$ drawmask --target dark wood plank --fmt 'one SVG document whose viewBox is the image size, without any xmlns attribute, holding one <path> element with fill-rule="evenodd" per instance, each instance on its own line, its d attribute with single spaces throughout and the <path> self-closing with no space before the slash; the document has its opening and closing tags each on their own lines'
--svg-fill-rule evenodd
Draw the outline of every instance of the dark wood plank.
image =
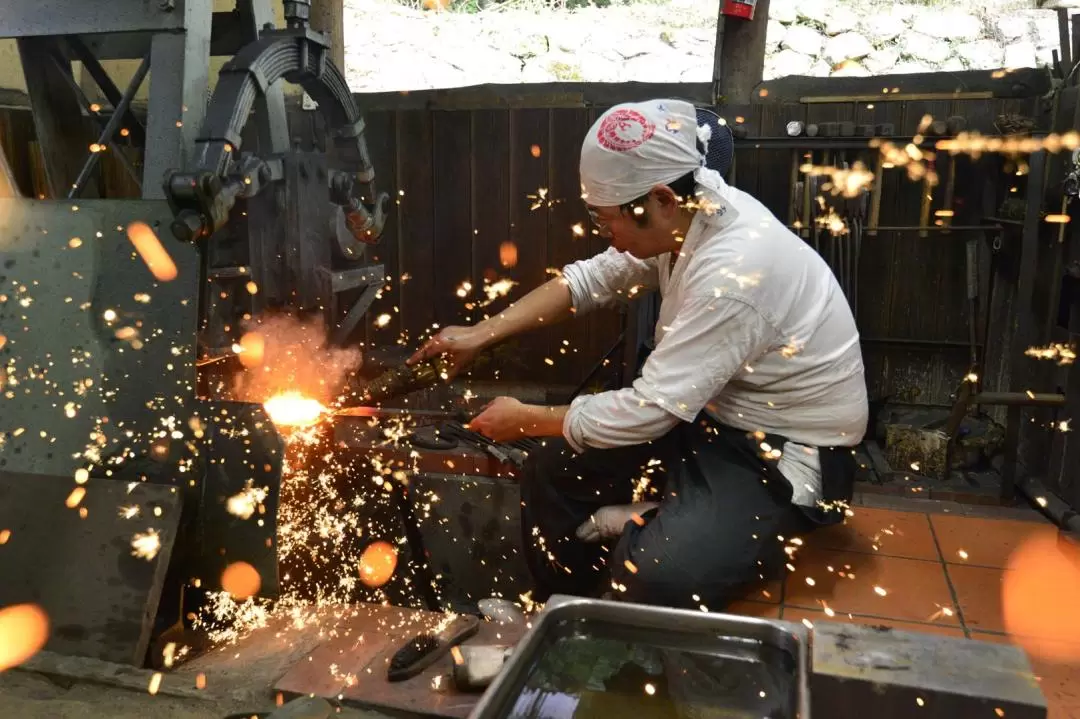
<svg viewBox="0 0 1080 719">
<path fill-rule="evenodd" d="M 549 144 L 551 155 L 549 162 L 551 203 L 548 231 L 548 262 L 555 268 L 561 268 L 570 263 L 591 256 L 587 236 L 588 214 L 581 198 L 580 163 L 580 149 L 590 124 L 588 111 L 583 109 L 559 109 L 551 111 L 550 119 Z M 556 375 L 573 384 L 580 382 L 599 358 L 587 329 L 589 325 L 587 317 L 561 327 L 554 333 L 542 371 L 548 375 Z M 552 367 L 546 364 L 548 357 L 555 363 Z"/>
<path fill-rule="evenodd" d="M 734 159 L 734 186 L 746 192 L 756 195 L 758 178 L 757 156 L 758 150 L 736 140 Z M 758 121 L 760 114 L 760 106 L 745 104 L 725 104 L 718 107 L 717 112 L 731 126 L 744 126 L 749 136 L 756 136 L 758 128 Z"/>
<path fill-rule="evenodd" d="M 472 275 L 474 279 L 474 301 L 487 302 L 482 289 L 485 282 L 492 283 L 504 277 L 513 277 L 518 263 L 518 247 L 511 243 L 510 223 L 511 219 L 511 110 L 480 110 L 472 113 L 471 203 L 472 225 L 475 229 L 472 239 Z M 475 323 L 489 316 L 489 307 L 479 306 L 472 314 L 471 321 Z M 491 366 L 480 364 L 473 375 L 491 378 Z"/>
<path fill-rule="evenodd" d="M 467 314 L 465 307 L 467 299 L 458 296 L 458 289 L 465 290 L 466 282 L 471 288 L 468 300 L 478 293 L 477 283 L 472 273 L 472 243 L 474 232 L 471 191 L 472 150 L 471 119 L 469 111 L 433 111 L 433 123 L 434 217 L 436 231 L 434 242 L 434 293 L 432 300 L 435 307 L 435 320 L 441 327 L 464 322 Z"/>
<path fill-rule="evenodd" d="M 80 488 L 71 478 L 0 471 L 0 529 L 11 531 L 0 553 L 0 607 L 30 602 L 39 605 L 49 618 L 50 634 L 45 649 L 58 653 L 141 666 L 145 658 L 180 518 L 180 497 L 174 487 L 148 483 L 129 483 L 105 479 L 91 479 L 80 487 L 86 491 L 76 505 L 71 493 Z M 135 535 L 155 531 L 161 544 L 152 559 L 135 556 L 132 543 Z M 137 518 L 127 519 L 117 509 L 125 506 L 138 508 Z"/>
<path fill-rule="evenodd" d="M 434 258 L 435 238 L 432 155 L 432 119 L 430 111 L 415 110 L 398 113 L 397 155 L 400 196 L 400 243 L 399 247 L 402 327 L 403 339 L 408 346 L 416 347 L 431 330 L 436 318 L 434 302 L 435 272 Z"/>
<path fill-rule="evenodd" d="M 996 97 L 1031 97 L 1045 94 L 1051 89 L 1050 78 L 1042 70 L 1022 69 L 1001 76 L 982 70 L 894 75 L 882 75 L 859 78 L 788 76 L 765 82 L 758 86 L 769 89 L 768 95 L 757 100 L 761 102 L 797 101 L 807 97 L 873 95 L 880 92 L 882 86 L 898 87 L 900 94 L 955 93 L 989 91 Z"/>
<path fill-rule="evenodd" d="M 593 367 L 617 342 L 631 319 L 637 316 L 637 301 L 624 306 L 599 309 L 590 314 L 584 328 L 579 321 L 577 332 L 587 331 L 588 355 L 591 361 L 587 371 Z M 623 354 L 618 352 L 613 359 L 615 366 L 603 369 L 583 390 L 587 392 L 600 388 L 609 376 L 614 382 L 619 379 Z M 599 235 L 589 220 L 585 225 L 588 257 L 607 251 L 609 245 L 608 241 Z M 592 109 L 588 119 L 590 128 L 603 113 L 601 109 Z M 653 327 L 641 327 L 641 331 L 651 335 Z"/>
<path fill-rule="evenodd" d="M 796 148 L 789 150 L 758 150 L 757 162 L 764 172 L 758 182 L 757 197 L 783 224 L 790 224 L 789 209 L 791 205 L 791 167 L 793 160 L 801 166 L 803 152 Z M 785 137 L 787 124 L 792 121 L 805 121 L 806 113 L 806 106 L 798 103 L 760 105 L 760 132 L 762 137 Z"/>
<path fill-rule="evenodd" d="M 550 181 L 549 168 L 553 152 L 549 142 L 549 111 L 541 109 L 512 110 L 510 137 L 510 240 L 516 247 L 518 263 L 508 274 L 516 284 L 509 299 L 519 298 L 552 277 L 547 270 L 552 264 L 547 247 L 549 212 L 545 202 L 539 199 L 541 189 L 547 196 Z M 550 372 L 542 372 L 551 332 L 543 329 L 510 341 L 498 357 L 508 377 L 527 377 L 535 381 L 550 380 Z M 493 314 L 506 305 L 504 300 L 489 306 Z"/>
<path fill-rule="evenodd" d="M 390 197 L 383 233 L 379 243 L 369 248 L 367 256 L 373 263 L 383 263 L 388 279 L 369 309 L 365 324 L 367 328 L 366 342 L 368 346 L 384 346 L 396 343 L 402 332 L 400 308 L 401 296 L 401 263 L 400 248 L 402 236 L 401 213 L 401 197 L 399 193 L 398 131 L 399 127 L 397 113 L 390 111 L 365 112 L 365 135 L 376 177 L 377 191 L 389 193 Z M 390 318 L 384 325 L 378 321 L 383 314 Z"/>
<path fill-rule="evenodd" d="M 89 154 L 90 136 L 87 121 L 83 118 L 81 109 L 71 89 L 61 74 L 62 70 L 48 56 L 55 39 L 47 37 L 27 37 L 18 39 L 19 52 L 32 103 L 37 138 L 43 154 L 50 198 L 66 197 Z M 89 198 L 98 197 L 97 176 L 95 172 L 86 183 L 80 197 Z"/>
<path fill-rule="evenodd" d="M 31 142 L 34 135 L 33 117 L 29 111 L 4 108 L 0 110 L 0 143 L 6 156 L 9 167 L 23 196 L 34 197 L 34 182 L 31 157 Z"/>
</svg>

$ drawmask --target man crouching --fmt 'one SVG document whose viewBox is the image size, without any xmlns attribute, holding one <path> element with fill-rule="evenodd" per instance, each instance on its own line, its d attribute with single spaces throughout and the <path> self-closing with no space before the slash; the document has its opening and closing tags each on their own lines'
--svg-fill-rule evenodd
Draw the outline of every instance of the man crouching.
<svg viewBox="0 0 1080 719">
<path fill-rule="evenodd" d="M 562 276 L 537 288 L 500 314 L 471 327 L 447 327 L 426 344 L 411 361 L 445 352 L 458 370 L 484 348 L 520 333 L 655 289 L 662 295 L 653 349 L 631 387 L 578 397 L 565 407 L 527 405 L 506 396 L 492 401 L 469 425 L 497 442 L 529 436 L 554 438 L 526 466 L 522 482 L 524 550 L 536 585 L 533 598 L 542 602 L 553 593 L 593 596 L 608 590 L 629 601 L 720 610 L 749 584 L 769 576 L 782 564 L 784 538 L 840 521 L 852 493 L 855 467 L 852 448 L 862 440 L 869 416 L 858 332 L 846 298 L 826 262 L 754 198 L 730 186 L 704 164 L 708 132 L 699 131 L 694 106 L 676 99 L 617 105 L 598 119 L 583 141 L 580 168 L 584 199 L 596 230 L 612 245 L 605 253 L 565 266 Z"/>
</svg>

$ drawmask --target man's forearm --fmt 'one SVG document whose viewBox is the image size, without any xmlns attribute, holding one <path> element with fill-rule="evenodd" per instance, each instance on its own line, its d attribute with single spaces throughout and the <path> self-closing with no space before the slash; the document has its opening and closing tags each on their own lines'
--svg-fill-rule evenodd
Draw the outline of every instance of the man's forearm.
<svg viewBox="0 0 1080 719">
<path fill-rule="evenodd" d="M 512 336 L 540 327 L 558 323 L 572 316 L 572 298 L 570 290 L 565 281 L 560 278 L 555 278 L 536 288 L 495 316 L 478 323 L 475 328 L 484 338 L 485 344 L 490 345 L 496 344 Z"/>
<path fill-rule="evenodd" d="M 558 437 L 563 435 L 563 425 L 566 414 L 569 410 L 569 406 L 555 406 L 525 405 L 525 414 L 522 428 L 524 435 L 534 437 Z"/>
</svg>

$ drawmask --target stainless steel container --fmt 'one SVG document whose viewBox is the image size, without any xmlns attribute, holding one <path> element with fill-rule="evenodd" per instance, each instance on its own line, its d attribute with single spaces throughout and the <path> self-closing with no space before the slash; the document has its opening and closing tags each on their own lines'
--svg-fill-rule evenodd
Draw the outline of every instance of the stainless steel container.
<svg viewBox="0 0 1080 719">
<path fill-rule="evenodd" d="M 553 597 L 515 650 L 504 669 L 470 714 L 470 719 L 586 719 L 608 717 L 619 719 L 685 718 L 809 719 L 808 673 L 808 632 L 802 624 L 581 598 Z M 619 716 L 633 711 L 632 718 Z"/>
</svg>

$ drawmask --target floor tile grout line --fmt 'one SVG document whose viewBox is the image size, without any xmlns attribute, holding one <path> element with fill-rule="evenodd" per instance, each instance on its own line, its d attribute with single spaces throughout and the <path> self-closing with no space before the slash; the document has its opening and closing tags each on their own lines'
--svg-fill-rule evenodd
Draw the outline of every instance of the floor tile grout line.
<svg viewBox="0 0 1080 719">
<path fill-rule="evenodd" d="M 893 622 L 939 628 L 965 630 L 964 626 L 958 622 L 957 624 L 948 624 L 912 619 L 907 619 L 880 615 L 851 612 L 843 612 L 834 608 L 835 615 L 828 619 L 832 621 L 845 621 L 857 618 L 880 621 L 884 623 Z M 784 608 L 799 611 L 824 613 L 822 609 L 813 609 L 808 607 L 784 605 Z"/>
<path fill-rule="evenodd" d="M 930 529 L 931 534 L 939 555 L 939 562 L 947 585 L 955 606 L 958 620 L 966 638 L 971 639 L 971 632 L 964 618 L 962 609 L 959 599 L 958 594 L 948 570 L 948 565 L 945 560 L 937 534 L 930 514 L 926 512 L 925 516 Z"/>
</svg>

